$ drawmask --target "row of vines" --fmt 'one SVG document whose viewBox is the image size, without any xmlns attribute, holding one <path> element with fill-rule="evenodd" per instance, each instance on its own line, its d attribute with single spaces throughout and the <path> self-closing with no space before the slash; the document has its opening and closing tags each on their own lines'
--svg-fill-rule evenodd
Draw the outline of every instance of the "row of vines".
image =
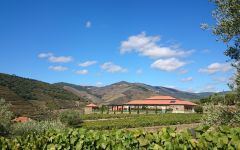
<svg viewBox="0 0 240 150">
<path fill-rule="evenodd" d="M 25 136 L 17 137 L 11 139 L 0 137 L 0 149 L 6 150 L 11 149 L 17 150 L 24 149 L 49 149 L 53 150 L 62 149 L 74 149 L 78 150 L 83 149 L 111 149 L 118 150 L 127 149 L 131 150 L 136 149 L 151 149 L 155 150 L 168 149 L 202 149 L 206 150 L 211 149 L 240 149 L 240 128 L 217 127 L 219 128 L 210 131 L 208 127 L 202 126 L 193 130 L 188 130 L 178 133 L 175 129 L 171 128 L 164 128 L 158 132 L 147 132 L 140 130 L 121 130 L 101 131 L 81 129 L 69 129 L 65 131 L 56 131 L 46 132 L 43 134 L 30 134 Z"/>
<path fill-rule="evenodd" d="M 188 117 L 195 116 L 199 116 L 200 118 L 201 114 L 191 113 L 187 114 L 175 113 L 157 114 L 139 114 L 141 115 L 137 114 L 105 114 L 94 113 L 90 114 L 85 114 L 80 117 L 84 120 L 90 120 L 107 119 L 122 118 L 126 119 L 124 118 L 128 118 L 145 117 L 163 117 L 167 118 L 176 117 L 188 116 Z"/>
<path fill-rule="evenodd" d="M 89 129 L 109 129 L 118 128 L 116 129 L 125 128 L 131 128 L 142 127 L 153 126 L 168 125 L 187 124 L 192 123 L 196 123 L 200 122 L 201 116 L 202 115 L 196 114 L 162 114 L 158 115 L 123 115 L 124 118 L 117 118 L 119 119 L 113 118 L 109 120 L 100 120 L 84 121 L 84 124 L 83 122 L 82 127 Z M 117 116 L 120 117 L 121 117 L 121 115 Z M 96 116 L 99 117 L 103 117 L 101 116 Z"/>
</svg>

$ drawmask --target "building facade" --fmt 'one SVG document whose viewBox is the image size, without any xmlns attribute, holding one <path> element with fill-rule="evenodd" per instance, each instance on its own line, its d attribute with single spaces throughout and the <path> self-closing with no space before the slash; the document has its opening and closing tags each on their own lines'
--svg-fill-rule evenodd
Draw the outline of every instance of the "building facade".
<svg viewBox="0 0 240 150">
<path fill-rule="evenodd" d="M 197 104 L 194 103 L 189 101 L 183 100 L 178 99 L 170 96 L 154 96 L 149 98 L 140 100 L 133 100 L 123 105 L 129 110 L 135 108 L 141 109 L 143 108 L 151 110 L 151 109 L 155 109 L 161 112 L 162 113 L 170 112 L 175 113 L 195 113 L 194 108 Z"/>
</svg>

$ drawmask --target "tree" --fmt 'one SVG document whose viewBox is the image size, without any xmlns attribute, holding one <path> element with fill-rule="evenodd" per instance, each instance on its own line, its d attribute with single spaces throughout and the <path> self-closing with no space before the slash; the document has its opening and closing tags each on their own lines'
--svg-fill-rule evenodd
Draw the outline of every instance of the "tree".
<svg viewBox="0 0 240 150">
<path fill-rule="evenodd" d="M 235 105 L 236 103 L 237 97 L 236 93 L 230 92 L 232 93 L 227 93 L 225 96 L 224 104 L 229 105 Z"/>
<path fill-rule="evenodd" d="M 211 101 L 210 96 L 202 98 L 201 97 L 200 102 L 201 104 L 208 103 L 212 102 Z"/>
<path fill-rule="evenodd" d="M 81 117 L 81 113 L 79 111 L 73 110 L 67 110 L 60 113 L 60 121 L 64 124 L 70 127 L 80 127 L 83 122 L 82 118 Z"/>
<path fill-rule="evenodd" d="M 216 93 L 210 96 L 210 98 L 211 102 L 215 105 L 217 105 L 221 103 L 224 103 L 224 96 L 219 94 L 216 94 Z"/>
<path fill-rule="evenodd" d="M 220 41 L 224 42 L 227 46 L 227 47 L 225 51 L 225 55 L 229 57 L 232 62 L 232 64 L 237 70 L 235 80 L 231 86 L 229 86 L 234 88 L 232 89 L 237 91 L 238 97 L 240 97 L 240 0 L 209 0 L 214 3 L 216 7 L 212 14 L 216 21 L 216 24 L 211 27 L 210 27 L 206 24 L 202 24 L 202 28 L 206 29 L 208 28 L 212 30 L 213 34 L 217 36 L 219 41 Z"/>
<path fill-rule="evenodd" d="M 196 113 L 198 113 L 202 114 L 203 112 L 203 107 L 199 105 L 197 105 L 194 109 Z"/>
<path fill-rule="evenodd" d="M 212 31 L 214 35 L 218 36 L 218 40 L 219 40 L 227 44 L 227 50 L 226 48 L 225 54 L 231 58 L 232 60 L 239 61 L 240 59 L 240 9 L 240 0 L 209 0 L 214 3 L 216 7 L 212 14 L 216 21 L 216 24 L 210 28 Z M 203 29 L 204 28 L 208 28 L 208 25 L 204 24 L 202 24 Z"/>
<path fill-rule="evenodd" d="M 10 110 L 10 104 L 6 103 L 4 99 L 1 98 L 0 101 L 0 135 L 4 135 L 7 134 L 11 121 L 13 114 Z"/>
</svg>

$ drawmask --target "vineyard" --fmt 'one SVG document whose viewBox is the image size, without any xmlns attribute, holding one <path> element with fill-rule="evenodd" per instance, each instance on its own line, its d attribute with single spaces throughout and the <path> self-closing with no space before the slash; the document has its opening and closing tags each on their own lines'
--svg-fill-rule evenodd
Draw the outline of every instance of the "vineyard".
<svg viewBox="0 0 240 150">
<path fill-rule="evenodd" d="M 100 115 L 95 114 L 97 115 L 89 115 L 82 117 L 85 119 L 94 119 L 90 121 L 86 121 L 81 125 L 85 128 L 90 129 L 112 129 L 129 128 L 142 127 L 153 126 L 168 125 L 185 124 L 192 123 L 196 123 L 200 122 L 201 116 L 200 114 L 171 114 L 151 115 L 125 115 L 127 114 L 121 115 Z M 107 118 L 110 120 L 96 120 L 99 119 L 105 119 Z"/>
<path fill-rule="evenodd" d="M 63 131 L 55 131 L 47 132 L 43 134 L 39 135 L 35 134 L 30 134 L 26 136 L 17 137 L 12 139 L 8 139 L 0 136 L 0 149 L 6 150 L 9 149 L 19 150 L 22 149 L 49 149 L 53 150 L 58 149 L 77 149 L 75 150 L 84 149 L 112 149 L 117 150 L 126 149 L 130 150 L 137 149 L 151 149 L 155 150 L 168 149 L 205 149 L 203 150 L 212 149 L 240 149 L 240 128 L 217 127 L 219 128 L 210 131 L 208 127 L 202 127 L 191 130 L 186 130 L 180 133 L 176 132 L 174 128 L 165 128 L 155 133 L 151 132 L 147 132 L 140 130 L 112 130 L 108 132 L 104 131 L 89 130 L 83 129 L 70 129 Z"/>
<path fill-rule="evenodd" d="M 139 117 L 137 118 L 144 117 L 159 117 L 163 118 L 162 117 L 166 118 L 177 117 L 187 116 L 190 117 L 197 116 L 201 117 L 201 114 L 192 113 L 186 114 L 180 114 L 174 113 L 176 114 L 171 113 L 165 114 L 140 114 L 142 115 L 136 114 L 99 114 L 96 113 L 92 114 L 85 114 L 80 117 L 84 120 L 90 120 L 107 119 L 115 119 L 120 118 L 118 119 L 123 118 L 134 118 Z"/>
</svg>

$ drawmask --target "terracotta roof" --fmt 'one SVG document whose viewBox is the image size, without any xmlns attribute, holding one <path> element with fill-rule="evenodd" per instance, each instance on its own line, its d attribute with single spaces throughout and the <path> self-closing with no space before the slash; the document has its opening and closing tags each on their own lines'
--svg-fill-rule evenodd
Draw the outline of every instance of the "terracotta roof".
<svg viewBox="0 0 240 150">
<path fill-rule="evenodd" d="M 98 106 L 92 103 L 85 106 L 88 107 L 96 107 Z"/>
<path fill-rule="evenodd" d="M 169 96 L 154 96 L 146 99 L 150 100 L 175 100 L 176 98 Z"/>
<path fill-rule="evenodd" d="M 17 117 L 19 118 L 15 118 L 13 121 L 17 122 L 24 123 L 31 121 L 33 119 L 26 117 Z"/>
<path fill-rule="evenodd" d="M 196 104 L 189 101 L 181 100 L 176 100 L 178 99 L 174 100 L 151 100 L 148 99 L 144 100 L 134 100 L 127 103 L 125 104 L 134 105 L 186 105 L 195 106 Z"/>
</svg>

